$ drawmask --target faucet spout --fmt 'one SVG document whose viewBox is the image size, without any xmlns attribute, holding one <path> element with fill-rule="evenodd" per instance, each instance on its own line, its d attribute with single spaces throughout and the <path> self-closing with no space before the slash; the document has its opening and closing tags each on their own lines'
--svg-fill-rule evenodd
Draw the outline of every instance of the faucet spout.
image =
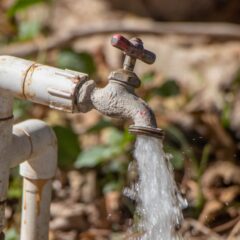
<svg viewBox="0 0 240 240">
<path fill-rule="evenodd" d="M 95 88 L 91 95 L 91 101 L 94 108 L 103 114 L 112 117 L 123 119 L 131 119 L 135 126 L 140 126 L 156 128 L 157 126 L 155 117 L 153 112 L 144 100 L 134 94 L 134 91 L 129 87 L 110 81 L 108 85 L 103 88 Z"/>
<path fill-rule="evenodd" d="M 133 133 L 138 134 L 150 135 L 155 137 L 162 138 L 163 136 L 163 131 L 157 128 L 156 118 L 152 110 L 144 100 L 137 96 L 134 92 L 134 88 L 130 85 L 124 84 L 114 80 L 110 80 L 108 84 L 103 88 L 96 88 L 94 81 L 89 81 L 87 82 L 82 87 L 86 93 L 80 92 L 81 99 L 79 111 L 83 110 L 87 109 L 87 111 L 94 109 L 105 115 L 114 118 L 130 120 L 134 123 L 129 127 L 129 131 Z"/>
</svg>

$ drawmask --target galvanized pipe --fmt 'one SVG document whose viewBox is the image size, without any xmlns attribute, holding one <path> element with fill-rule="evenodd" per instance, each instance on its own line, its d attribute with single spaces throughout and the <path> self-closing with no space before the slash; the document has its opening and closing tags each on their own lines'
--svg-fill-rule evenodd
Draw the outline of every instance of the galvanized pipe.
<svg viewBox="0 0 240 240">
<path fill-rule="evenodd" d="M 3 237 L 3 231 L 5 224 L 5 206 L 7 195 L 9 180 L 10 160 L 7 149 L 8 149 L 11 144 L 12 139 L 12 135 L 13 115 L 12 117 L 13 98 L 11 94 L 5 90 L 0 89 L 0 144 L 0 197 L 0 235 L 2 239 Z"/>
</svg>

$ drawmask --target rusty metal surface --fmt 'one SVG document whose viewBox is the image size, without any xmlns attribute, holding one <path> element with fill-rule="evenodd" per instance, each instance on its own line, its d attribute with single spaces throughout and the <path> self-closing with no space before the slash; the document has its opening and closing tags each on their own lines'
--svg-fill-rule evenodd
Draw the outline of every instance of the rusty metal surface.
<svg viewBox="0 0 240 240">
<path fill-rule="evenodd" d="M 129 119 L 133 121 L 135 126 L 141 126 L 146 127 L 157 128 L 156 120 L 153 112 L 146 102 L 135 94 L 134 89 L 140 85 L 140 81 L 136 74 L 133 71 L 135 63 L 136 57 L 140 57 L 140 55 L 135 55 L 130 51 L 125 51 L 127 60 L 131 61 L 132 66 L 127 68 L 123 68 L 118 70 L 111 73 L 109 77 L 109 83 L 103 88 L 98 88 L 92 83 L 89 87 L 85 87 L 86 83 L 80 88 L 79 99 L 78 97 L 80 108 L 81 104 L 88 106 L 87 110 L 89 111 L 93 108 L 97 110 L 101 113 L 108 116 L 115 118 L 125 119 Z M 121 48 L 117 43 L 113 46 L 118 46 L 122 50 L 126 50 L 125 46 L 121 45 Z M 131 45 L 138 53 L 139 47 L 134 45 Z M 141 44 L 141 50 L 143 47 Z"/>
<path fill-rule="evenodd" d="M 133 72 L 136 62 L 137 58 L 138 59 L 148 64 L 152 64 L 154 63 L 156 59 L 156 55 L 152 52 L 149 51 L 144 48 L 142 40 L 138 38 L 133 38 L 129 40 L 125 38 L 121 35 L 119 34 L 115 34 L 112 38 L 111 42 L 113 46 L 119 49 L 124 52 L 125 56 L 125 58 L 123 64 L 123 69 L 120 69 L 116 71 L 111 72 L 109 78 L 109 80 L 119 81 L 122 84 L 126 84 L 135 88 L 138 88 L 141 84 L 141 82 L 137 75 Z"/>
<path fill-rule="evenodd" d="M 152 64 L 155 62 L 156 56 L 154 53 L 148 50 L 144 49 L 142 40 L 138 38 L 132 38 L 131 40 L 125 39 L 122 35 L 118 34 L 113 35 L 111 42 L 113 44 L 111 45 L 119 49 L 125 53 L 126 55 L 130 57 L 128 62 L 129 66 L 129 68 L 132 64 L 134 68 L 135 63 L 134 59 L 138 59 L 148 64 Z M 131 63 L 132 59 L 134 61 Z"/>
<path fill-rule="evenodd" d="M 113 80 L 121 82 L 121 83 L 129 85 L 135 88 L 136 88 L 140 87 L 141 83 L 140 79 L 139 78 L 134 72 L 127 70 L 123 69 L 119 69 L 119 70 L 111 72 L 108 78 L 109 80 Z"/>
<path fill-rule="evenodd" d="M 139 126 L 143 126 L 156 127 L 156 120 L 154 115 L 152 111 L 145 101 L 144 101 L 139 97 L 135 95 L 133 89 L 130 89 L 124 85 L 122 85 L 111 80 L 106 87 L 102 88 L 96 88 L 92 91 L 91 96 L 91 100 L 92 104 L 96 110 L 105 115 L 110 117 L 122 119 L 128 119 L 133 121 L 135 125 Z"/>
<path fill-rule="evenodd" d="M 28 98 L 32 99 L 35 95 L 34 93 L 27 95 L 28 89 L 31 84 L 31 77 L 34 71 L 39 65 L 35 63 L 33 63 L 30 67 L 30 68 L 26 70 L 23 83 L 22 86 L 22 94 L 25 99 L 30 99 Z"/>
<path fill-rule="evenodd" d="M 34 180 L 32 179 L 28 179 L 28 181 L 30 181 L 34 186 L 35 184 L 36 192 L 34 193 L 36 196 L 36 204 L 37 216 L 41 215 L 40 214 L 41 209 L 41 205 L 43 190 L 44 186 L 46 185 L 48 181 L 51 181 L 48 179 L 38 179 Z M 24 207 L 25 209 L 27 208 L 26 201 L 25 203 Z"/>
<path fill-rule="evenodd" d="M 130 126 L 129 128 L 129 132 L 130 132 L 137 135 L 145 135 L 158 138 L 161 139 L 165 138 L 164 137 L 164 131 L 162 129 L 156 128 L 147 127 L 139 126 Z"/>
</svg>

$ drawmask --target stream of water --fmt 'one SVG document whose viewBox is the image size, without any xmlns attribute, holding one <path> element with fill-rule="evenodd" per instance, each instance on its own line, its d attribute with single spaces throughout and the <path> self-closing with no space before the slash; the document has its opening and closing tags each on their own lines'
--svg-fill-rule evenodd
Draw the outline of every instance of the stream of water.
<svg viewBox="0 0 240 240">
<path fill-rule="evenodd" d="M 136 215 L 138 216 L 138 220 L 134 227 L 134 231 L 144 234 L 137 235 L 134 239 L 141 240 L 173 240 L 182 239 L 181 236 L 177 235 L 175 228 L 180 225 L 183 218 L 182 213 L 182 208 L 186 206 L 186 202 L 182 197 L 177 188 L 173 175 L 173 171 L 169 156 L 163 151 L 162 141 L 156 138 L 140 135 L 137 138 L 135 146 L 134 156 L 137 161 L 139 178 L 138 182 L 134 184 L 131 188 L 126 188 L 124 192 L 125 195 L 135 200 L 137 203 Z"/>
</svg>

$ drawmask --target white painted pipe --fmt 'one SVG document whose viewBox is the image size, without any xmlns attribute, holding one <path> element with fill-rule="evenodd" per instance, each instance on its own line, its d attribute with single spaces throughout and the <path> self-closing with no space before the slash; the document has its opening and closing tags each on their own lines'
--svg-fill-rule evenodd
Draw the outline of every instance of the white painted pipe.
<svg viewBox="0 0 240 240">
<path fill-rule="evenodd" d="M 52 129 L 45 123 L 39 120 L 28 120 L 15 125 L 13 126 L 13 141 L 11 147 L 11 152 L 9 151 L 11 159 L 11 168 L 20 164 L 20 174 L 24 177 L 23 192 L 22 214 L 21 229 L 21 240 L 48 240 L 49 223 L 50 215 L 51 192 L 52 190 L 51 184 L 57 168 L 57 139 Z"/>
<path fill-rule="evenodd" d="M 48 240 L 49 231 L 50 209 L 51 198 L 52 186 L 52 179 L 40 179 L 36 180 L 25 178 L 24 177 L 23 192 L 22 214 L 21 229 L 21 240 Z"/>
<path fill-rule="evenodd" d="M 10 146 L 8 151 L 10 156 L 11 161 L 10 162 L 10 167 L 12 168 L 17 166 L 28 159 L 30 159 L 30 157 L 32 154 L 32 150 L 31 141 L 29 135 L 22 129 L 16 126 L 19 124 L 13 126 L 12 140 L 12 144 Z M 35 133 L 30 133 L 33 134 Z"/>
<path fill-rule="evenodd" d="M 18 134 L 18 139 L 15 137 L 15 142 L 17 151 L 12 155 L 14 160 L 11 165 L 17 164 L 23 160 L 16 161 L 18 154 L 21 156 L 28 156 L 28 160 L 20 164 L 20 174 L 24 177 L 22 210 L 21 233 L 21 240 L 48 240 L 49 223 L 50 215 L 51 193 L 52 190 L 51 185 L 52 179 L 55 175 L 57 164 L 57 142 L 56 137 L 52 129 L 45 123 L 39 120 L 28 120 L 14 126 L 15 136 Z M 28 137 L 28 145 L 26 141 Z M 21 144 L 23 148 L 19 148 Z"/>
<path fill-rule="evenodd" d="M 5 204 L 7 196 L 8 187 L 9 181 L 10 159 L 9 155 L 7 150 L 11 144 L 12 138 L 12 132 L 13 118 L 12 116 L 13 98 L 10 93 L 4 90 L 0 89 L 0 238 L 3 238 L 3 229 L 5 225 Z"/>
<path fill-rule="evenodd" d="M 71 112 L 77 111 L 77 105 L 76 101 L 78 94 L 79 87 L 88 80 L 87 74 L 77 72 L 69 70 L 65 70 L 43 65 L 30 61 L 10 56 L 0 56 L 0 88 L 7 90 L 14 94 L 17 98 L 27 99 L 34 102 L 49 106 L 55 109 Z"/>
<path fill-rule="evenodd" d="M 34 119 L 32 120 L 28 120 L 15 125 L 13 131 L 15 136 L 16 136 L 18 132 L 18 136 L 20 139 L 16 149 L 11 153 L 13 160 L 11 164 L 13 166 L 22 162 L 22 159 L 17 160 L 18 156 L 19 156 L 23 153 L 17 152 L 17 149 L 25 149 L 24 154 L 28 155 L 28 159 L 20 165 L 20 174 L 24 177 L 32 179 L 49 179 L 54 177 L 55 175 L 57 163 L 57 139 L 53 130 L 44 122 L 40 120 Z M 26 136 L 28 137 L 28 145 L 26 142 Z M 25 140 L 25 141 L 22 141 L 21 138 Z M 31 149 L 28 148 L 31 147 Z"/>
<path fill-rule="evenodd" d="M 31 159 L 35 159 L 39 156 L 41 156 L 45 153 L 49 154 L 47 155 L 53 154 L 52 159 L 54 160 L 49 161 L 47 165 L 43 166 L 48 170 L 42 170 L 41 176 L 34 173 L 34 176 L 37 176 L 37 178 L 51 178 L 57 164 L 55 158 L 56 158 L 55 154 L 55 150 L 57 147 L 57 139 L 55 134 L 51 127 L 44 122 L 40 120 L 35 119 L 31 119 L 17 124 L 13 126 L 12 143 L 9 148 L 8 152 L 11 160 L 10 165 L 11 168 L 15 167 L 27 160 L 31 162 L 32 166 L 34 161 Z M 39 170 L 42 163 L 38 163 L 40 166 L 34 167 Z M 32 175 L 29 176 L 32 177 Z"/>
</svg>

